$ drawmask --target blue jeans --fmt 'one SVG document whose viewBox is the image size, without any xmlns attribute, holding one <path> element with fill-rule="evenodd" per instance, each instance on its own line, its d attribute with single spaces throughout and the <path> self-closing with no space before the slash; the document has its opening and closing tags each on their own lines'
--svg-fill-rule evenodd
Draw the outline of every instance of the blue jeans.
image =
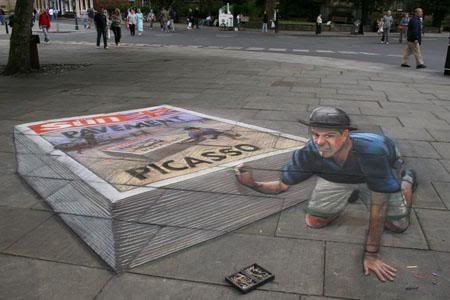
<svg viewBox="0 0 450 300">
<path fill-rule="evenodd" d="M 41 26 L 42 31 L 44 35 L 44 41 L 47 42 L 49 41 L 48 34 L 48 27 L 46 26 Z"/>
</svg>

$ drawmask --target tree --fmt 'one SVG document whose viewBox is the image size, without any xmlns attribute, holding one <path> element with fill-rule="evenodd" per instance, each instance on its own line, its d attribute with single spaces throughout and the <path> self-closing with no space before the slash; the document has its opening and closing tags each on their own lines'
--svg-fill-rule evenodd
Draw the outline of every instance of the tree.
<svg viewBox="0 0 450 300">
<path fill-rule="evenodd" d="M 7 65 L 4 71 L 4 75 L 10 75 L 18 73 L 27 73 L 32 71 L 30 57 L 31 27 L 33 4 L 34 0 L 17 0 L 15 10 L 14 22 L 10 40 L 10 47 L 8 61 Z"/>
<path fill-rule="evenodd" d="M 420 1 L 420 5 L 417 6 L 420 7 L 424 10 L 424 14 L 427 15 L 432 14 L 433 17 L 432 26 L 439 27 L 440 27 L 447 14 L 450 13 L 450 0 L 429 0 L 425 1 Z"/>
</svg>

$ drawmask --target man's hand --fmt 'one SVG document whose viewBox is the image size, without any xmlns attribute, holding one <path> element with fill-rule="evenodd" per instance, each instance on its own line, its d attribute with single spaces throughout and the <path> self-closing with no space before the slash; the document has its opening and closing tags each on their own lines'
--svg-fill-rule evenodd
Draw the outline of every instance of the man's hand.
<svg viewBox="0 0 450 300">
<path fill-rule="evenodd" d="M 391 266 L 387 264 L 379 257 L 377 253 L 371 253 L 365 252 L 364 257 L 364 263 L 363 261 L 364 271 L 366 276 L 373 272 L 377 277 L 380 281 L 385 282 L 386 280 L 393 281 L 396 276 L 397 270 Z"/>
<path fill-rule="evenodd" d="M 289 186 L 283 183 L 279 180 L 275 181 L 261 182 L 257 182 L 254 180 L 252 172 L 244 165 L 240 165 L 235 168 L 235 172 L 236 178 L 241 184 L 251 188 L 256 191 L 261 193 L 268 194 L 278 194 L 284 192 L 288 190 Z"/>
<path fill-rule="evenodd" d="M 256 185 L 256 183 L 253 177 L 252 171 L 247 168 L 247 167 L 242 164 L 235 168 L 235 173 L 237 181 L 243 185 L 254 188 Z"/>
</svg>

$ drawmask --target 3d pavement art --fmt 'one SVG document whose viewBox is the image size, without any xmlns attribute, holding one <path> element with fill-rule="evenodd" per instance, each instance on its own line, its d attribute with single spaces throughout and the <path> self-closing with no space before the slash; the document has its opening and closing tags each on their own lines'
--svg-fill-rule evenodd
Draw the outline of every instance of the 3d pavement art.
<svg viewBox="0 0 450 300">
<path fill-rule="evenodd" d="M 307 199 L 301 190 L 294 190 L 281 196 L 262 195 L 238 184 L 234 177 L 233 168 L 244 162 L 259 172 L 258 178 L 273 178 L 292 151 L 303 146 L 305 139 L 262 128 L 169 106 L 158 106 L 138 110 L 44 121 L 15 126 L 14 133 L 18 173 L 39 193 L 59 216 L 109 265 L 116 271 L 123 271 L 221 235 L 268 216 Z"/>
</svg>

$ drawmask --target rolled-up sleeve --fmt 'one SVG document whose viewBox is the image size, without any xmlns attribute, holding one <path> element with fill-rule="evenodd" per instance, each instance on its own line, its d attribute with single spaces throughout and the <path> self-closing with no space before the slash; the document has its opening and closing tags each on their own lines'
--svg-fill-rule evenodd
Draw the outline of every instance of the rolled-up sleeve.
<svg viewBox="0 0 450 300">
<path fill-rule="evenodd" d="M 281 177 L 281 181 L 285 184 L 289 185 L 293 185 L 301 182 L 307 179 L 313 175 L 310 165 L 311 162 L 310 155 L 305 148 L 294 151 L 291 159 L 288 164 L 283 167 Z"/>
</svg>

